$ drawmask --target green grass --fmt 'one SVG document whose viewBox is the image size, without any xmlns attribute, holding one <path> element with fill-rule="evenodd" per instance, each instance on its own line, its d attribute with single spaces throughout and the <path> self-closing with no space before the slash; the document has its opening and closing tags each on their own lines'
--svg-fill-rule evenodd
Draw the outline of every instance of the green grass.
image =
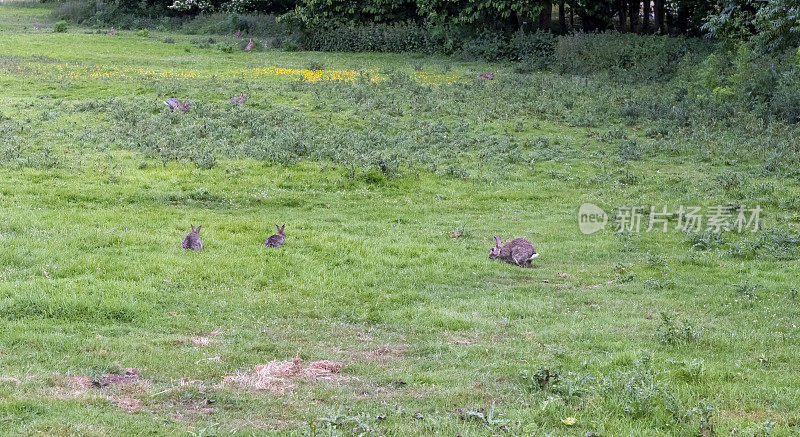
<svg viewBox="0 0 800 437">
<path fill-rule="evenodd" d="M 516 75 L 511 65 L 488 65 L 406 55 L 221 51 L 218 41 L 203 48 L 202 37 L 151 32 L 148 38 L 124 31 L 113 37 L 71 25 L 67 33 L 53 33 L 47 8 L 11 4 L 0 8 L 0 269 L 0 433 L 28 435 L 292 434 L 473 435 L 694 435 L 712 427 L 719 434 L 792 435 L 800 430 L 800 384 L 796 241 L 800 188 L 785 166 L 767 172 L 771 147 L 794 134 L 785 126 L 696 125 L 688 129 L 647 120 L 625 123 L 620 104 L 658 91 L 660 86 L 619 86 L 547 74 Z M 610 229 L 586 237 L 577 230 L 577 210 L 582 202 L 594 202 L 610 212 L 622 205 L 763 205 L 766 234 L 729 234 L 705 251 L 691 248 L 696 241 L 675 230 L 618 236 Z M 223 377 L 298 355 L 307 361 L 326 359 L 343 363 L 342 378 L 332 382 L 300 382 L 285 395 L 220 385 Z M 313 82 L 277 75 L 233 77 L 231 72 L 259 67 L 306 68 L 315 61 L 329 70 L 366 71 L 383 81 Z M 495 235 L 529 237 L 542 254 L 528 270 L 487 259 Z M 76 390 L 68 378 L 118 372 L 127 367 L 140 368 L 143 384 Z M 190 254 L 179 249 L 190 224 L 203 224 L 204 251 Z M 276 223 L 286 223 L 287 243 L 278 251 L 261 247 Z M 161 101 L 173 96 L 194 100 L 186 114 L 170 114 Z M 231 108 L 226 99 L 243 89 L 249 98 L 244 108 Z M 442 84 L 428 85 L 412 79 L 418 65 Z M 473 80 L 483 71 L 499 72 L 493 84 Z M 208 346 L 192 345 L 191 337 L 214 337 Z M 541 379 L 545 369 L 558 375 L 556 383 Z M 119 407 L 122 400 L 139 403 L 131 412 Z"/>
</svg>

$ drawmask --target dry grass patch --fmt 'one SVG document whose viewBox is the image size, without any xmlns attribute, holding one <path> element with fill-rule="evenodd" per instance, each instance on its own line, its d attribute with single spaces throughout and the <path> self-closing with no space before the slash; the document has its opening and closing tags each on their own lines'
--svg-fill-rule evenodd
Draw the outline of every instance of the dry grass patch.
<svg viewBox="0 0 800 437">
<path fill-rule="evenodd" d="M 266 364 L 255 366 L 251 372 L 225 376 L 221 382 L 221 386 L 235 386 L 246 389 L 265 390 L 278 394 L 282 394 L 293 388 L 296 382 L 338 381 L 345 378 L 340 374 L 342 363 L 326 360 L 315 361 L 305 365 L 298 356 L 289 361 L 272 361 Z"/>
<path fill-rule="evenodd" d="M 138 369 L 130 368 L 125 370 L 123 374 L 102 374 L 92 378 L 84 376 L 69 376 L 56 374 L 53 387 L 45 392 L 44 397 L 54 399 L 72 400 L 77 399 L 106 399 L 127 412 L 132 413 L 142 409 L 142 403 L 137 397 L 141 396 L 149 391 L 151 386 L 149 382 L 140 378 Z"/>
</svg>

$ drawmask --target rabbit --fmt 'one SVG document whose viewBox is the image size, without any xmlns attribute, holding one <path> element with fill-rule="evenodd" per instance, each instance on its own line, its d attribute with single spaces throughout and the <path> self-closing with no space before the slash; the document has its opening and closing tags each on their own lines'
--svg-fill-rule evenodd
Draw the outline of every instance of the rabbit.
<svg viewBox="0 0 800 437">
<path fill-rule="evenodd" d="M 178 109 L 182 112 L 188 111 L 190 103 L 188 99 L 184 102 L 176 98 L 171 98 L 163 102 L 169 107 L 171 111 Z"/>
<path fill-rule="evenodd" d="M 191 224 L 191 232 L 186 236 L 181 244 L 182 249 L 189 249 L 197 251 L 202 250 L 203 246 L 202 241 L 199 236 L 200 229 L 202 228 L 202 224 L 196 228 Z"/>
<path fill-rule="evenodd" d="M 495 236 L 496 245 L 490 250 L 489 259 L 500 259 L 510 263 L 514 263 L 521 267 L 530 267 L 531 261 L 539 256 L 535 248 L 531 242 L 523 238 L 517 238 L 509 242 L 504 246 L 501 245 L 501 236 Z"/>
<path fill-rule="evenodd" d="M 282 226 L 278 226 L 276 223 L 277 234 L 271 235 L 264 243 L 265 246 L 270 247 L 280 248 L 285 241 L 286 237 L 284 233 L 285 224 Z"/>
<path fill-rule="evenodd" d="M 237 104 L 235 105 L 242 106 L 246 102 L 247 98 L 248 97 L 244 96 L 243 92 L 240 92 L 240 95 L 231 97 L 229 100 L 232 104 Z"/>
</svg>

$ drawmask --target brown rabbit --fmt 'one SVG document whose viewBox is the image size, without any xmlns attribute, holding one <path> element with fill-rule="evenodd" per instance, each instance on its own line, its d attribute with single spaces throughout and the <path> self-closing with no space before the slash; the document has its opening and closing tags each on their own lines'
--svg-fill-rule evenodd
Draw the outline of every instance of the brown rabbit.
<svg viewBox="0 0 800 437">
<path fill-rule="evenodd" d="M 281 226 L 276 225 L 277 230 L 277 234 L 271 235 L 264 243 L 265 246 L 270 247 L 280 248 L 284 242 L 286 238 L 284 232 L 285 224 Z"/>
<path fill-rule="evenodd" d="M 189 249 L 193 250 L 198 251 L 203 249 L 203 245 L 199 235 L 200 229 L 202 228 L 202 224 L 196 228 L 191 224 L 191 232 L 186 236 L 180 246 L 184 249 Z"/>
<path fill-rule="evenodd" d="M 517 238 L 509 242 L 504 246 L 501 245 L 501 236 L 495 236 L 496 245 L 490 250 L 489 259 L 499 259 L 514 264 L 514 263 L 521 267 L 530 267 L 532 260 L 539 256 L 539 255 L 531 242 L 523 238 Z"/>
</svg>

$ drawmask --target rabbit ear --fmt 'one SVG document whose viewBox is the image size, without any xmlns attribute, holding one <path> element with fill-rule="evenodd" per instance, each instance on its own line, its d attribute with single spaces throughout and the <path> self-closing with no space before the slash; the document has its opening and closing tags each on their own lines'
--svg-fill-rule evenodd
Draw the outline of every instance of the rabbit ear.
<svg viewBox="0 0 800 437">
<path fill-rule="evenodd" d="M 277 225 L 275 225 L 278 232 L 282 231 L 281 230 L 280 226 L 276 224 Z"/>
<path fill-rule="evenodd" d="M 199 235 L 199 232 L 202 227 L 202 225 L 199 226 L 195 229 L 195 233 Z"/>
<path fill-rule="evenodd" d="M 499 236 L 495 236 L 495 241 L 497 246 L 500 246 L 501 244 L 501 237 Z"/>
<path fill-rule="evenodd" d="M 280 227 L 280 232 L 283 233 L 285 228 L 285 223 L 284 225 Z"/>
<path fill-rule="evenodd" d="M 195 228 L 194 228 L 193 224 L 190 224 L 192 234 L 193 233 L 195 232 Z"/>
</svg>

